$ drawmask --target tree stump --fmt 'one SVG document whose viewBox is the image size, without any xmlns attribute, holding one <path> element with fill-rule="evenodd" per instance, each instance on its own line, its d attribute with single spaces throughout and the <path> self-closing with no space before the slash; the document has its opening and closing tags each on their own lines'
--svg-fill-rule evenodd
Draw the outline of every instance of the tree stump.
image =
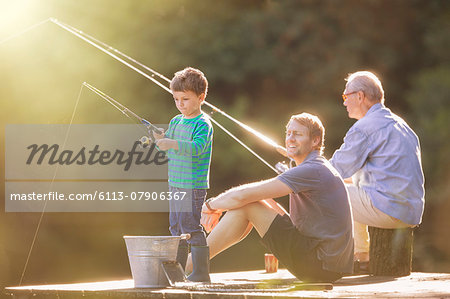
<svg viewBox="0 0 450 299">
<path fill-rule="evenodd" d="M 371 274 L 378 276 L 407 276 L 411 274 L 412 258 L 413 234 L 413 228 L 389 229 L 385 229 L 373 227 L 369 227 L 370 243 L 370 251 L 369 266 Z"/>
</svg>

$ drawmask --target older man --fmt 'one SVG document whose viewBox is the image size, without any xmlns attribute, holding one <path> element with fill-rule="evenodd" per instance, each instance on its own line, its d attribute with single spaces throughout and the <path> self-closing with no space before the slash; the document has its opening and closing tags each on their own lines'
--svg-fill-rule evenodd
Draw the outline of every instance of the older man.
<svg viewBox="0 0 450 299">
<path fill-rule="evenodd" d="M 286 130 L 286 141 L 287 155 L 295 161 L 296 166 L 275 178 L 233 188 L 216 197 L 206 201 L 202 210 L 202 223 L 208 231 L 215 227 L 207 239 L 212 257 L 243 239 L 254 227 L 262 238 L 264 244 L 287 268 L 290 272 L 302 281 L 315 281 L 332 282 L 342 277 L 344 273 L 351 273 L 353 261 L 353 245 L 351 213 L 347 192 L 341 177 L 326 159 L 322 155 L 324 135 L 323 125 L 317 117 L 306 113 L 302 113 L 291 117 Z M 272 199 L 290 194 L 290 210 L 289 214 Z M 223 211 L 227 212 L 217 225 L 219 218 Z"/>
<path fill-rule="evenodd" d="M 384 92 L 380 81 L 372 72 L 361 71 L 349 75 L 342 97 L 349 117 L 357 120 L 347 133 L 343 144 L 334 154 L 330 162 L 344 178 L 352 178 L 352 184 L 347 185 L 352 208 L 355 231 L 355 260 L 366 266 L 369 258 L 369 238 L 366 225 L 382 228 L 395 228 L 412 227 L 421 223 L 424 205 L 424 178 L 421 165 L 421 155 L 418 137 L 403 119 L 391 112 L 384 104 Z"/>
</svg>

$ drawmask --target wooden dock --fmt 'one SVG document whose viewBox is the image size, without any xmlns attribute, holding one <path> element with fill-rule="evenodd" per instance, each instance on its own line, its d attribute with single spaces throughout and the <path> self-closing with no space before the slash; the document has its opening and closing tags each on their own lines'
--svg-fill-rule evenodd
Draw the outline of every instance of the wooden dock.
<svg viewBox="0 0 450 299">
<path fill-rule="evenodd" d="M 46 298 L 72 299 L 77 298 L 105 298 L 109 299 L 118 298 L 181 298 L 295 298 L 450 298 L 450 273 L 426 273 L 414 272 L 409 276 L 397 278 L 365 275 L 345 277 L 334 283 L 331 290 L 317 290 L 314 285 L 306 285 L 307 290 L 302 290 L 301 286 L 291 274 L 283 268 L 276 273 L 269 274 L 262 271 L 251 271 L 220 273 L 211 274 L 212 285 L 195 285 L 183 288 L 145 289 L 135 289 L 131 279 L 124 280 L 69 284 L 8 287 L 4 291 L 8 298 L 24 299 L 29 298 L 37 299 Z"/>
</svg>

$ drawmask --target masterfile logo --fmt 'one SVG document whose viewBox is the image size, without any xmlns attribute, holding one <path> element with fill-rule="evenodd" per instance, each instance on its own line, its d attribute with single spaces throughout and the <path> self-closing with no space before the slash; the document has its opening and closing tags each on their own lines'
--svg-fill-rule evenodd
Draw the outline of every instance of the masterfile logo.
<svg viewBox="0 0 450 299">
<path fill-rule="evenodd" d="M 6 158 L 6 179 L 52 179 L 56 172 L 58 179 L 167 179 L 167 153 L 156 148 L 155 144 L 141 145 L 140 139 L 146 132 L 138 129 L 136 125 L 38 125 L 7 125 L 5 134 Z"/>
<path fill-rule="evenodd" d="M 157 165 L 167 164 L 168 160 L 165 152 L 156 150 L 156 146 L 153 142 L 151 145 L 143 144 L 139 141 L 135 141 L 130 151 L 126 152 L 117 149 L 113 152 L 109 150 L 100 151 L 100 145 L 96 145 L 90 150 L 83 146 L 79 151 L 67 150 L 60 150 L 60 146 L 57 144 L 50 145 L 46 144 L 39 145 L 33 144 L 27 147 L 30 151 L 26 164 L 28 165 L 32 164 L 34 159 L 37 165 L 41 165 L 44 163 L 51 165 L 57 164 L 62 165 L 70 165 L 74 164 L 79 165 L 106 165 L 113 164 L 124 165 L 124 170 L 128 171 L 133 163 L 137 165 L 148 165 L 154 163 Z M 146 152 L 137 148 L 145 149 L 148 148 Z"/>
<path fill-rule="evenodd" d="M 143 135 L 149 136 L 151 134 L 134 125 L 36 125 L 6 125 L 5 138 L 5 212 L 87 212 L 167 212 L 169 200 L 179 201 L 191 197 L 184 194 L 172 194 L 168 187 L 168 160 L 167 153 L 158 149 L 154 143 L 143 144 L 139 141 Z M 168 125 L 157 125 L 162 129 Z"/>
</svg>

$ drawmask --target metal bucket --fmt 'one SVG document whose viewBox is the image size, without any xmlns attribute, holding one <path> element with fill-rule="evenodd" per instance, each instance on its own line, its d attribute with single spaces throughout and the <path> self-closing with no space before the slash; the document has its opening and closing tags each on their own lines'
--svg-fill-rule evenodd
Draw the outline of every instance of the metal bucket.
<svg viewBox="0 0 450 299">
<path fill-rule="evenodd" d="M 181 238 L 180 236 L 123 236 L 127 248 L 131 271 L 134 282 L 135 288 L 162 288 L 168 286 L 169 284 L 161 265 L 162 261 L 172 261 L 176 260 L 178 245 Z"/>
</svg>

